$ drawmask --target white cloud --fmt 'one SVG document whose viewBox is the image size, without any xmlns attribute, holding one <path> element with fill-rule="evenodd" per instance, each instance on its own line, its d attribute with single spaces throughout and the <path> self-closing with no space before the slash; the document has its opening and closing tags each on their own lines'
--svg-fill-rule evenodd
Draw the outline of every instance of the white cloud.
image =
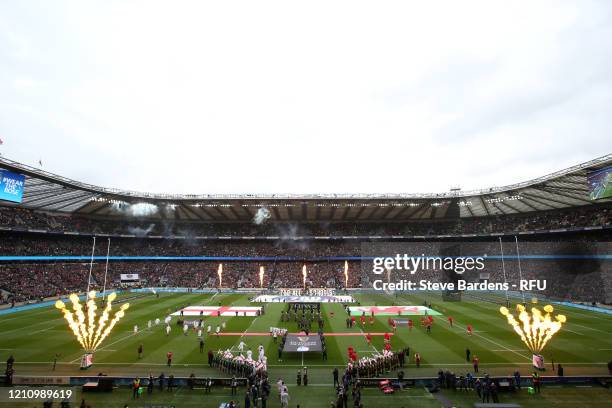
<svg viewBox="0 0 612 408">
<path fill-rule="evenodd" d="M 0 4 L 0 136 L 5 141 L 1 154 L 33 165 L 42 157 L 46 169 L 72 178 L 105 186 L 157 192 L 209 193 L 260 192 L 420 192 L 445 191 L 452 185 L 474 188 L 518 182 L 611 152 L 609 110 L 612 87 L 612 6 L 605 2 L 453 2 L 441 3 L 379 2 L 225 2 L 214 4 L 198 2 L 106 1 L 100 2 L 7 2 Z"/>
</svg>

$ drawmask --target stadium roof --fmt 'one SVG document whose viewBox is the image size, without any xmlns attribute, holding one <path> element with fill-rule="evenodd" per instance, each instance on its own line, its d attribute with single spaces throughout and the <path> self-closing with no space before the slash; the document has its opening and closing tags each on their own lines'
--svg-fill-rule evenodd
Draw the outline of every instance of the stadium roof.
<svg viewBox="0 0 612 408">
<path fill-rule="evenodd" d="M 270 221 L 291 222 L 313 222 L 374 221 L 387 222 L 517 214 L 529 212 L 568 208 L 596 204 L 590 199 L 587 183 L 587 173 L 612 165 L 612 153 L 602 157 L 528 181 L 506 186 L 469 191 L 456 190 L 442 193 L 408 194 L 330 194 L 218 195 L 196 194 L 190 195 L 154 194 L 101 187 L 73 180 L 4 158 L 0 158 L 0 168 L 25 175 L 26 179 L 22 202 L 19 206 L 41 211 L 72 213 L 105 217 L 112 216 L 141 216 L 148 219 L 218 222 L 250 222 L 261 207 L 268 209 Z M 595 202 L 611 202 L 610 198 Z"/>
</svg>

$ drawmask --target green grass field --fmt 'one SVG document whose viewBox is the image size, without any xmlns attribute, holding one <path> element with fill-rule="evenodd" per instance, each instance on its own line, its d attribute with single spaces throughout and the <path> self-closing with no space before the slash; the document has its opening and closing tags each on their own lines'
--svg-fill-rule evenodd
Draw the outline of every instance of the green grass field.
<svg viewBox="0 0 612 408">
<path fill-rule="evenodd" d="M 418 351 L 422 357 L 421 368 L 416 368 L 412 359 L 404 370 L 407 376 L 434 376 L 439 369 L 450 369 L 459 375 L 473 369 L 465 358 L 465 348 L 469 349 L 480 358 L 480 371 L 496 375 L 508 375 L 518 368 L 525 377 L 531 372 L 531 355 L 500 314 L 496 303 L 465 299 L 461 302 L 443 302 L 437 293 L 398 295 L 356 295 L 362 305 L 421 305 L 425 299 L 442 315 L 436 316 L 431 335 L 419 326 L 417 316 L 412 332 L 402 325 L 392 340 L 393 349 L 409 346 L 412 354 Z M 159 298 L 150 294 L 131 302 L 126 316 L 95 353 L 95 364 L 87 373 L 94 374 L 101 372 L 111 375 L 148 376 L 151 372 L 155 377 L 161 372 L 178 376 L 223 376 L 217 370 L 208 367 L 206 355 L 207 350 L 235 348 L 240 340 L 239 336 L 207 337 L 204 354 L 200 353 L 197 339 L 192 331 L 187 337 L 174 325 L 171 335 L 166 337 L 163 324 L 146 330 L 148 320 L 162 319 L 180 307 L 190 305 L 250 306 L 247 295 L 231 294 L 204 295 L 190 294 L 161 294 Z M 334 367 L 342 368 L 346 363 L 347 347 L 353 346 L 361 357 L 383 349 L 383 337 L 375 337 L 370 347 L 363 336 L 333 336 L 326 339 L 330 358 L 323 362 L 320 353 L 284 355 L 282 361 L 277 360 L 277 348 L 270 337 L 249 337 L 248 333 L 267 332 L 271 326 L 288 328 L 291 333 L 297 331 L 297 323 L 280 323 L 280 313 L 285 304 L 267 304 L 265 315 L 258 317 L 211 317 L 205 319 L 205 326 L 226 322 L 225 332 L 245 333 L 243 339 L 254 352 L 260 343 L 266 348 L 271 381 L 283 378 L 290 385 L 291 407 L 327 407 L 334 397 L 331 372 Z M 0 316 L 0 358 L 6 360 L 11 353 L 15 359 L 16 375 L 84 375 L 79 366 L 81 351 L 58 310 L 51 307 Z M 543 352 L 549 368 L 551 360 L 564 365 L 566 376 L 586 374 L 607 374 L 607 361 L 612 360 L 612 320 L 609 316 L 560 306 L 557 310 L 567 315 L 569 321 Z M 502 401 L 515 401 L 527 406 L 605 406 L 612 396 L 609 390 L 601 388 L 560 388 L 547 390 L 540 396 L 502 395 Z M 210 396 L 204 396 L 203 391 L 180 389 L 173 393 L 157 393 L 129 406 L 143 406 L 147 404 L 173 404 L 177 406 L 196 406 L 217 407 L 219 402 L 229 400 L 229 390 L 217 390 Z M 365 407 L 383 404 L 389 407 L 440 407 L 440 403 L 424 389 L 412 389 L 390 396 L 382 395 L 377 389 L 367 389 L 362 400 Z M 347 330 L 345 323 L 346 314 L 340 304 L 322 304 L 326 333 L 361 332 L 361 325 Z M 87 396 L 94 406 L 121 406 L 131 398 L 130 390 L 124 389 L 104 397 L 103 405 L 98 402 L 99 396 Z M 296 372 L 303 365 L 309 366 L 310 382 L 308 389 L 294 385 Z M 476 400 L 473 395 L 445 393 L 446 397 L 458 406 L 470 406 Z M 389 330 L 386 317 L 375 318 L 374 325 L 367 324 L 363 331 L 382 332 Z M 167 350 L 174 353 L 174 366 L 168 369 L 165 358 Z M 470 323 L 475 331 L 473 336 L 468 336 L 464 328 Z M 143 343 L 144 357 L 138 360 L 137 349 Z M 454 327 L 450 327 L 445 318 L 450 315 L 455 319 Z M 270 407 L 278 406 L 274 389 Z M 55 354 L 59 354 L 56 369 L 52 371 Z M 135 323 L 141 328 L 138 334 L 132 333 Z"/>
</svg>

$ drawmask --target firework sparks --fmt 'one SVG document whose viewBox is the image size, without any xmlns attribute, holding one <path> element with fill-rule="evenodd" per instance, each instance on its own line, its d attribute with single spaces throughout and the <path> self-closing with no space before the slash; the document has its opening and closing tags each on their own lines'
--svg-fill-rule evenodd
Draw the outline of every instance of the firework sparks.
<svg viewBox="0 0 612 408">
<path fill-rule="evenodd" d="M 91 291 L 87 294 L 86 309 L 86 315 L 83 309 L 79 297 L 75 294 L 70 295 L 69 299 L 72 305 L 72 312 L 63 301 L 59 300 L 55 303 L 55 307 L 63 313 L 64 317 L 78 342 L 85 351 L 92 354 L 110 333 L 115 324 L 125 315 L 125 310 L 129 309 L 129 304 L 123 304 L 120 309 L 114 315 L 111 323 L 107 325 L 112 309 L 112 303 L 116 298 L 116 293 L 111 293 L 107 298 L 106 306 L 99 318 L 97 314 L 97 306 L 95 302 L 96 295 L 96 291 Z"/>
<path fill-rule="evenodd" d="M 506 317 L 508 322 L 528 348 L 535 354 L 539 354 L 544 348 L 549 341 L 561 328 L 566 321 L 566 316 L 562 315 L 556 315 L 553 320 L 551 314 L 554 310 L 553 306 L 549 305 L 544 306 L 544 314 L 536 307 L 531 307 L 531 315 L 521 303 L 516 307 L 518 314 L 518 321 L 507 307 L 500 307 L 500 313 Z"/>
<path fill-rule="evenodd" d="M 263 288 L 264 273 L 264 267 L 262 266 L 260 266 L 259 276 L 260 288 Z"/>
<path fill-rule="evenodd" d="M 303 284 L 305 290 L 306 287 L 307 269 L 307 268 L 305 264 L 304 263 L 302 270 Z"/>
<path fill-rule="evenodd" d="M 344 270 L 345 284 L 345 288 L 348 288 L 349 270 L 348 263 L 349 262 L 345 260 Z"/>
</svg>

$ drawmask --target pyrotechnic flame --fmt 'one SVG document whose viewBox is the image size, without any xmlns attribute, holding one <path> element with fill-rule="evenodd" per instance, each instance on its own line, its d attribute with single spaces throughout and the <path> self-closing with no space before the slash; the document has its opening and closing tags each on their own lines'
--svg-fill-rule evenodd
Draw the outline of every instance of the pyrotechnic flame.
<svg viewBox="0 0 612 408">
<path fill-rule="evenodd" d="M 555 316 L 555 320 L 552 319 L 551 314 L 554 310 L 553 306 L 547 304 L 544 308 L 545 315 L 536 307 L 531 307 L 531 315 L 527 310 L 524 305 L 520 304 L 516 306 L 518 314 L 518 322 L 506 307 L 500 307 L 500 313 L 506 317 L 508 322 L 526 345 L 534 354 L 539 354 L 544 348 L 548 342 L 561 328 L 567 319 L 564 315 L 559 315 Z"/>
<path fill-rule="evenodd" d="M 260 288 L 264 287 L 263 286 L 264 272 L 264 267 L 262 266 L 260 266 L 259 277 L 260 284 Z"/>
<path fill-rule="evenodd" d="M 64 313 L 64 317 L 77 340 L 84 350 L 89 353 L 94 352 L 102 342 L 109 334 L 114 326 L 124 315 L 129 306 L 127 303 L 121 306 L 120 310 L 116 312 L 110 324 L 106 326 L 110 314 L 112 309 L 112 303 L 116 298 L 116 293 L 111 293 L 107 298 L 107 302 L 102 314 L 96 321 L 97 315 L 96 313 L 97 307 L 95 303 L 96 292 L 92 291 L 87 294 L 86 309 L 87 317 L 83 311 L 83 308 L 77 295 L 73 294 L 69 296 L 72 306 L 73 311 L 70 311 L 64 302 L 59 300 L 55 303 L 55 307 Z"/>
<path fill-rule="evenodd" d="M 348 280 L 349 276 L 348 271 L 348 261 L 345 260 L 344 270 L 345 284 L 345 288 L 348 288 Z"/>
<path fill-rule="evenodd" d="M 306 287 L 307 269 L 307 268 L 305 264 L 304 263 L 302 270 L 303 282 L 304 290 Z"/>
<path fill-rule="evenodd" d="M 218 285 L 220 289 L 222 287 L 222 283 L 223 269 L 222 264 L 219 264 L 218 270 L 217 274 L 218 272 L 219 285 Z"/>
</svg>

